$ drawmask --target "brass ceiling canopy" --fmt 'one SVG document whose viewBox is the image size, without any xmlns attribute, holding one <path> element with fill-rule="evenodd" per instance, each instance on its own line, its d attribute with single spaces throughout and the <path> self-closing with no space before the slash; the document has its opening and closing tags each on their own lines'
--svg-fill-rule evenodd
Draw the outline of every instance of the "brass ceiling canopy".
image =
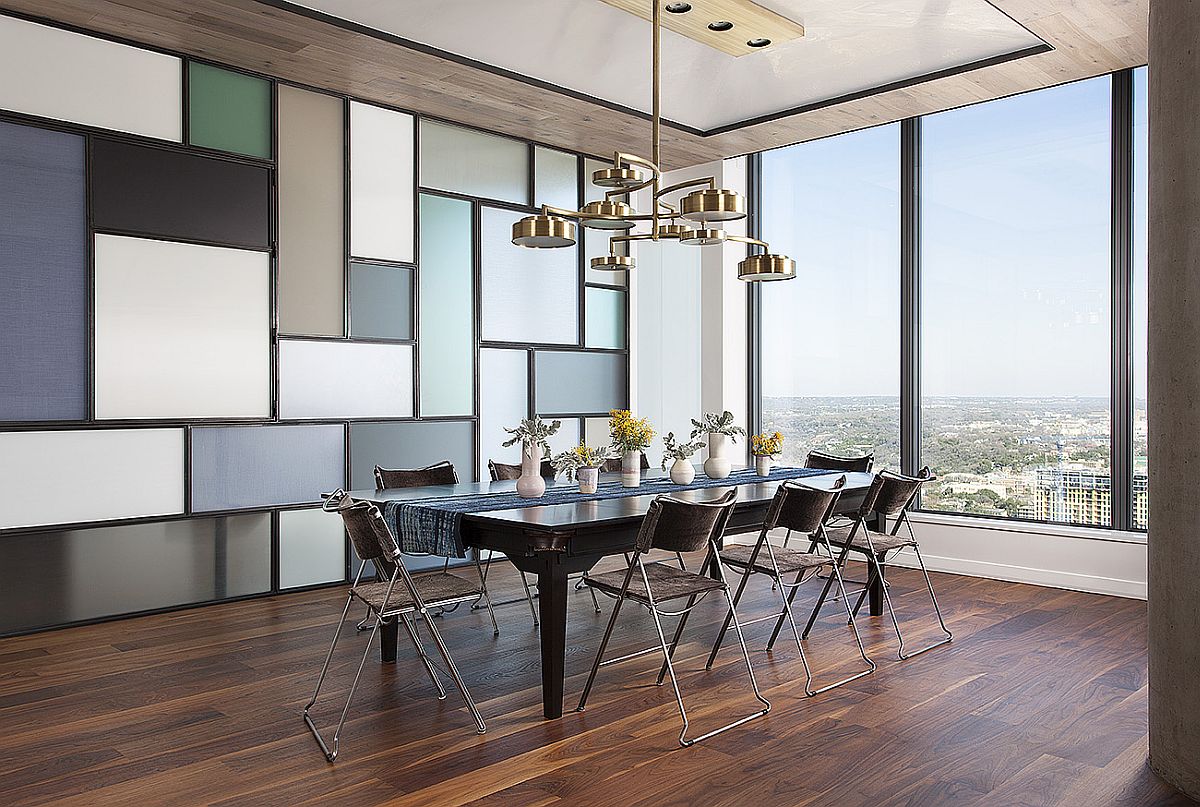
<svg viewBox="0 0 1200 807">
<path fill-rule="evenodd" d="M 533 248 L 552 248 L 572 246 L 576 243 L 576 224 L 561 218 L 545 215 L 526 216 L 512 225 L 512 240 L 515 245 Z"/>
<path fill-rule="evenodd" d="M 740 57 L 803 37 L 805 33 L 803 25 L 749 0 L 690 0 L 686 2 L 673 2 L 669 0 L 657 0 L 665 12 L 661 23 L 669 30 L 735 57 Z M 652 21 L 651 3 L 646 0 L 602 0 L 607 4 L 635 15 L 648 21 Z"/>
<path fill-rule="evenodd" d="M 748 281 L 788 279 L 795 276 L 795 262 L 783 255 L 770 254 L 769 244 L 756 238 L 734 235 L 708 224 L 745 218 L 746 199 L 734 191 L 717 187 L 714 176 L 690 179 L 662 188 L 659 164 L 661 145 L 661 31 L 663 6 L 670 16 L 683 17 L 702 6 L 720 6 L 721 14 L 705 26 L 715 34 L 726 34 L 737 28 L 739 18 L 734 13 L 734 6 L 761 8 L 748 0 L 697 0 L 693 2 L 665 2 L 661 0 L 628 0 L 637 10 L 650 5 L 648 18 L 652 21 L 652 158 L 648 159 L 620 151 L 613 154 L 612 167 L 593 172 L 593 183 L 609 189 L 602 200 L 590 201 L 577 211 L 543 204 L 538 214 L 523 218 L 512 227 L 512 242 L 519 246 L 537 248 L 567 247 L 576 244 L 574 219 L 587 228 L 627 232 L 643 221 L 649 224 L 649 233 L 610 235 L 610 254 L 590 259 L 590 268 L 602 271 L 631 270 L 635 265 L 634 258 L 616 254 L 618 245 L 636 241 L 673 239 L 689 245 L 704 246 L 738 242 L 762 249 L 764 254 L 752 254 L 739 264 L 739 278 Z M 625 200 L 641 189 L 649 189 L 652 211 L 640 214 Z M 767 47 L 769 36 L 758 33 L 746 46 L 753 48 Z M 690 191 L 675 202 L 666 201 L 668 196 L 684 191 Z M 611 4 L 624 8 L 625 0 Z"/>
</svg>

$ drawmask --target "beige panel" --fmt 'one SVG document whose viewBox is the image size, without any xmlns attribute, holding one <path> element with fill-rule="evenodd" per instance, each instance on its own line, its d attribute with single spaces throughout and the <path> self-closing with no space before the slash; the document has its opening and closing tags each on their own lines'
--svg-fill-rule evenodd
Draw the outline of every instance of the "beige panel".
<svg viewBox="0 0 1200 807">
<path fill-rule="evenodd" d="M 278 94 L 279 164 L 279 327 L 282 334 L 339 335 L 345 334 L 344 141 L 344 102 L 337 98 L 281 85 Z"/>
</svg>

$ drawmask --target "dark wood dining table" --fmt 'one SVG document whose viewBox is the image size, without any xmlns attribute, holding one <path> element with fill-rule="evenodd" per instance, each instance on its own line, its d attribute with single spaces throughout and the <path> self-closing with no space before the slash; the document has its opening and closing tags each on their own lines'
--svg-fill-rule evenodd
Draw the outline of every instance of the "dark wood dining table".
<svg viewBox="0 0 1200 807">
<path fill-rule="evenodd" d="M 568 591 L 568 575 L 589 570 L 604 557 L 632 551 L 639 526 L 654 496 L 643 495 L 540 506 L 532 499 L 529 505 L 512 509 L 463 514 L 461 524 L 464 543 L 473 549 L 504 553 L 520 571 L 536 575 L 539 605 L 543 709 L 546 719 L 562 716 Z M 351 498 L 374 502 L 382 507 L 385 502 L 424 499 L 445 496 L 513 491 L 515 481 L 499 481 L 399 489 L 350 491 Z M 770 502 L 781 481 L 737 483 L 738 497 L 726 534 L 760 531 Z M 840 513 L 856 512 L 874 475 L 869 473 L 849 473 L 836 509 Z M 381 631 L 381 660 L 395 661 L 398 628 L 395 622 Z M 718 498 L 733 486 L 690 489 L 673 495 L 701 502 Z M 882 614 L 882 581 L 878 581 L 869 593 L 870 614 Z M 833 485 L 840 472 L 804 477 L 803 484 L 818 487 Z M 616 479 L 620 475 L 607 473 L 602 478 Z M 656 478 L 659 472 L 648 472 L 647 477 Z"/>
</svg>

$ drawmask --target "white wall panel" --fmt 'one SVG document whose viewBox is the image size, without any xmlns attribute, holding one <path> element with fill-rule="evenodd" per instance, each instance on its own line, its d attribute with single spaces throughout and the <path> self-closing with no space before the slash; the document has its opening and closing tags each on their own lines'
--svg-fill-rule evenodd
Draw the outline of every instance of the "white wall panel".
<svg viewBox="0 0 1200 807">
<path fill-rule="evenodd" d="M 313 418 L 411 417 L 413 413 L 413 351 L 411 345 L 293 340 L 280 340 L 279 377 L 279 414 L 284 419 Z"/>
<path fill-rule="evenodd" d="M 98 234 L 95 245 L 95 347 L 96 417 L 104 418 L 270 417 L 270 265 L 268 253 Z"/>
<path fill-rule="evenodd" d="M 480 479 L 488 479 L 487 461 L 491 459 L 513 465 L 521 460 L 520 448 L 516 446 L 505 448 L 501 445 L 509 437 L 502 429 L 516 426 L 520 420 L 528 416 L 528 352 L 523 350 L 493 349 L 481 349 L 480 354 Z"/>
<path fill-rule="evenodd" d="M 32 431 L 0 433 L 0 519 L 0 528 L 81 522 L 182 513 L 184 504 L 184 437 L 182 429 Z"/>
<path fill-rule="evenodd" d="M 181 141 L 182 115 L 182 65 L 178 58 L 9 17 L 0 18 L 0 108 L 173 141 Z"/>
<path fill-rule="evenodd" d="M 281 588 L 287 588 L 343 580 L 345 573 L 345 535 L 342 519 L 337 515 L 317 509 L 280 511 L 279 584 Z"/>
<path fill-rule="evenodd" d="M 414 125 L 413 116 L 353 101 L 350 105 L 351 253 L 356 257 L 412 262 L 414 258 Z"/>
<path fill-rule="evenodd" d="M 485 198 L 524 204 L 528 204 L 528 146 L 522 141 L 424 119 L 420 123 L 420 181 L 422 187 L 444 190 Z"/>
</svg>

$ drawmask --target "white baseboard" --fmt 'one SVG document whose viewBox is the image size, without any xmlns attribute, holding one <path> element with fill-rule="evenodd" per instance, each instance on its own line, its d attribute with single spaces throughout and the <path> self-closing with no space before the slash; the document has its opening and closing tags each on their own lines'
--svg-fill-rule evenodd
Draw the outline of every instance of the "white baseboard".
<svg viewBox="0 0 1200 807">
<path fill-rule="evenodd" d="M 1147 581 L 1114 578 L 1055 569 L 1036 568 L 965 558 L 946 557 L 924 553 L 923 557 L 929 570 L 1094 593 L 1146 600 L 1147 592 Z M 889 564 L 908 567 L 916 567 L 916 559 L 911 553 L 905 551 L 888 560 Z"/>
</svg>

